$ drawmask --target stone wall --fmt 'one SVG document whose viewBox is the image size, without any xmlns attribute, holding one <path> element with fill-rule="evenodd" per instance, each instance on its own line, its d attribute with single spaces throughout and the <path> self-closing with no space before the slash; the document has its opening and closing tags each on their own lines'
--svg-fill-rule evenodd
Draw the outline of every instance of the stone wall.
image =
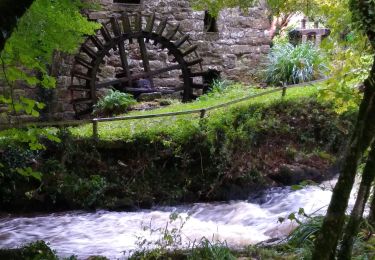
<svg viewBox="0 0 375 260">
<path fill-rule="evenodd" d="M 267 35 L 267 31 L 270 27 L 267 8 L 262 4 L 247 11 L 241 11 L 238 9 L 228 9 L 221 11 L 217 19 L 218 31 L 217 33 L 204 32 L 204 11 L 194 11 L 191 7 L 189 0 L 142 0 L 140 5 L 133 5 L 113 3 L 113 0 L 100 0 L 103 10 L 96 12 L 90 12 L 88 15 L 90 19 L 99 20 L 105 19 L 109 16 L 126 11 L 137 11 L 141 10 L 150 13 L 154 12 L 160 17 L 167 17 L 173 23 L 180 23 L 182 32 L 190 35 L 193 42 L 199 45 L 198 52 L 204 59 L 205 68 L 213 68 L 221 71 L 224 78 L 248 83 L 256 81 L 265 64 L 267 55 L 270 49 L 270 40 Z"/>
<path fill-rule="evenodd" d="M 99 0 L 102 7 L 100 11 L 87 11 L 87 16 L 93 20 L 103 21 L 111 16 L 118 15 L 123 12 L 131 12 L 140 11 L 148 13 L 155 12 L 158 18 L 167 17 L 172 24 L 180 23 L 182 32 L 190 35 L 192 43 L 199 46 L 198 51 L 203 60 L 204 69 L 215 69 L 220 71 L 223 78 L 246 83 L 257 81 L 264 67 L 270 47 L 270 40 L 266 33 L 270 26 L 266 7 L 262 4 L 247 11 L 242 11 L 238 9 L 227 9 L 222 11 L 217 19 L 217 26 L 218 32 L 204 32 L 204 11 L 193 11 L 188 0 L 141 0 L 141 5 L 115 3 L 111 0 Z M 39 90 L 25 90 L 24 86 L 18 86 L 16 91 L 38 99 L 48 105 L 43 117 L 48 120 L 72 119 L 74 115 L 73 107 L 70 103 L 71 96 L 68 87 L 71 83 L 71 72 L 74 60 L 72 56 L 57 54 L 51 71 L 57 78 L 57 85 L 55 90 L 49 94 Z M 118 55 L 113 55 L 113 57 L 106 60 L 99 78 L 110 78 L 120 70 L 120 61 Z M 175 85 L 176 81 L 180 81 L 178 73 L 170 73 L 157 81 L 154 85 L 161 86 Z M 151 69 L 158 67 L 169 61 L 166 53 L 159 52 L 155 57 L 150 57 Z M 140 59 L 134 59 L 131 65 L 134 71 L 141 70 Z M 0 83 L 0 93 L 2 88 Z"/>
</svg>

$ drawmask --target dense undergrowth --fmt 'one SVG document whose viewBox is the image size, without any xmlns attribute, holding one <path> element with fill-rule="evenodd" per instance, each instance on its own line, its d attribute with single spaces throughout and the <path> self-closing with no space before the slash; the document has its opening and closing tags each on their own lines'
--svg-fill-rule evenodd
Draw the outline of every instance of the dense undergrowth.
<svg viewBox="0 0 375 260">
<path fill-rule="evenodd" d="M 289 89 L 286 97 L 282 99 L 280 93 L 260 97 L 226 108 L 211 112 L 205 119 L 200 119 L 191 115 L 156 119 L 103 123 L 99 125 L 100 139 L 96 141 L 91 138 L 92 132 L 90 125 L 69 129 L 56 130 L 61 142 L 42 140 L 45 150 L 33 151 L 28 146 L 6 138 L 1 139 L 0 205 L 2 209 L 11 210 L 62 209 L 89 208 L 132 209 L 140 207 L 149 207 L 156 204 L 236 199 L 244 199 L 248 197 L 250 190 L 255 191 L 271 185 L 285 185 L 296 184 L 305 179 L 320 181 L 331 176 L 330 168 L 336 161 L 336 156 L 343 147 L 352 126 L 354 111 L 339 115 L 334 112 L 332 104 L 316 100 L 316 87 Z M 179 111 L 189 109 L 197 109 L 224 102 L 253 93 L 258 93 L 265 90 L 236 86 L 223 90 L 217 90 L 192 103 L 184 104 L 174 104 L 156 111 L 134 112 L 132 114 Z M 19 170 L 21 168 L 37 174 L 33 177 Z"/>
</svg>

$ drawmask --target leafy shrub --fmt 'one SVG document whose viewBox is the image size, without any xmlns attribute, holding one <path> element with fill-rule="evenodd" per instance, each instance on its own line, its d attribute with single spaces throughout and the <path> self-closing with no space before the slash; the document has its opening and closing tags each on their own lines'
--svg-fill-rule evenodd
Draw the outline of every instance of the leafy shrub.
<svg viewBox="0 0 375 260">
<path fill-rule="evenodd" d="M 173 258 L 165 257 L 169 254 L 175 251 L 177 252 L 179 247 L 183 246 L 182 239 L 182 229 L 189 217 L 183 217 L 175 212 L 170 214 L 169 219 L 165 227 L 161 227 L 153 228 L 150 222 L 150 226 L 143 226 L 142 229 L 149 232 L 149 237 L 152 237 L 152 235 L 157 235 L 159 239 L 155 240 L 151 240 L 148 238 L 142 236 L 138 237 L 137 243 L 138 248 L 135 252 L 130 251 L 131 256 L 132 257 L 128 258 L 133 260 L 140 259 L 144 260 L 151 259 L 175 259 Z"/>
<path fill-rule="evenodd" d="M 205 94 L 199 97 L 198 100 L 202 101 L 206 101 L 212 99 L 216 99 L 226 94 L 231 91 L 235 90 L 237 88 L 241 88 L 242 86 L 238 84 L 233 84 L 233 82 L 226 80 L 214 79 L 216 80 L 213 80 L 212 84 L 208 92 Z"/>
<path fill-rule="evenodd" d="M 215 79 L 212 84 L 212 90 L 210 91 L 215 92 L 222 93 L 229 87 L 234 84 L 230 81 L 229 80 L 225 80 Z"/>
<path fill-rule="evenodd" d="M 373 235 L 375 232 L 375 226 L 373 226 L 365 220 L 361 223 L 360 230 L 357 236 L 354 240 L 352 259 L 356 260 L 371 259 L 375 259 L 375 236 Z"/>
<path fill-rule="evenodd" d="M 130 106 L 136 103 L 136 101 L 131 94 L 125 93 L 115 90 L 109 90 L 108 94 L 99 100 L 97 104 L 95 106 L 94 113 L 99 114 L 109 115 L 116 114 L 124 113 L 128 110 Z"/>
<path fill-rule="evenodd" d="M 37 241 L 32 243 L 31 243 L 24 246 L 20 248 L 14 249 L 0 249 L 0 259 L 13 259 L 42 260 L 46 259 L 51 260 L 58 260 L 58 258 L 53 250 L 43 241 Z"/>
<path fill-rule="evenodd" d="M 1 148 L 3 149 L 0 152 L 0 203 L 8 203 L 18 196 L 26 198 L 24 195 L 28 188 L 34 184 L 38 183 L 41 177 L 40 172 L 33 171 L 32 167 L 34 167 L 35 163 L 40 157 L 40 152 L 30 150 L 18 143 L 14 143 Z"/>
<path fill-rule="evenodd" d="M 60 188 L 61 196 L 69 201 L 73 202 L 74 206 L 82 208 L 91 208 L 97 205 L 101 205 L 104 198 L 105 192 L 107 188 L 108 184 L 105 178 L 98 175 L 93 175 L 88 178 L 81 178 L 75 175 L 67 175 L 59 187 Z"/>
<path fill-rule="evenodd" d="M 314 80 L 322 77 L 327 70 L 324 57 L 312 44 L 308 43 L 295 46 L 289 43 L 281 42 L 274 45 L 269 56 L 269 63 L 266 72 L 267 83 L 277 85 L 284 83 L 295 84 Z"/>
</svg>

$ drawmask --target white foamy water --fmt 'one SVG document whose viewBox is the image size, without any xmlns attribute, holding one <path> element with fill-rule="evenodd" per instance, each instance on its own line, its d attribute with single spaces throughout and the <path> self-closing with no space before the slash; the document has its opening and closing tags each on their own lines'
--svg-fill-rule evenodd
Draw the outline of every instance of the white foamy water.
<svg viewBox="0 0 375 260">
<path fill-rule="evenodd" d="M 154 229 L 165 227 L 172 212 L 177 212 L 183 219 L 190 215 L 182 229 L 181 234 L 185 243 L 198 241 L 203 237 L 225 241 L 232 247 L 239 247 L 260 242 L 271 238 L 275 238 L 287 235 L 295 225 L 289 221 L 279 224 L 278 217 L 286 217 L 293 212 L 297 212 L 300 208 L 304 208 L 306 213 L 324 214 L 332 194 L 330 190 L 333 184 L 332 182 L 324 182 L 325 189 L 311 185 L 295 192 L 288 188 L 272 189 L 266 192 L 266 194 L 250 201 L 235 201 L 219 203 L 200 203 L 178 207 L 166 207 L 134 212 L 116 212 L 100 211 L 92 213 L 82 212 L 70 212 L 29 217 L 9 217 L 0 219 L 0 248 L 13 248 L 37 240 L 45 240 L 61 256 L 78 255 L 80 259 L 84 259 L 91 255 L 100 255 L 115 259 L 125 259 L 124 251 L 136 249 L 137 236 L 150 240 L 155 239 L 161 234 L 157 232 L 151 233 L 142 227 L 150 226 Z M 179 227 L 179 221 L 174 221 L 175 225 Z M 350 204 L 354 204 L 352 199 Z"/>
</svg>

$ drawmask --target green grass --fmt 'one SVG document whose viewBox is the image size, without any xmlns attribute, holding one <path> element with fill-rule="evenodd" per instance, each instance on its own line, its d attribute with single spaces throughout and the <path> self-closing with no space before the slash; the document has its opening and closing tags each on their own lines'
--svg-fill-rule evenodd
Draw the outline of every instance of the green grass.
<svg viewBox="0 0 375 260">
<path fill-rule="evenodd" d="M 99 138 L 103 141 L 131 141 L 136 139 L 161 140 L 166 143 L 171 139 L 178 142 L 184 143 L 184 140 L 200 131 L 200 120 L 198 114 L 192 114 L 179 116 L 132 120 L 124 121 L 105 122 L 99 123 Z M 223 91 L 210 93 L 201 97 L 196 101 L 188 103 L 176 103 L 166 107 L 149 111 L 136 111 L 126 114 L 129 116 L 182 111 L 207 108 L 208 107 L 223 103 L 249 95 L 257 94 L 271 89 L 259 89 L 252 87 L 246 87 L 236 84 Z M 225 115 L 237 109 L 243 109 L 254 104 L 265 106 L 271 105 L 273 102 L 280 101 L 281 97 L 281 92 L 277 92 L 245 101 L 226 107 L 211 111 L 207 115 L 207 121 L 208 125 L 213 124 L 225 118 Z M 288 90 L 285 100 L 297 100 L 301 98 L 311 96 L 317 93 L 317 87 L 303 87 Z M 92 124 L 82 126 L 71 128 L 72 134 L 79 139 L 92 138 Z"/>
</svg>

